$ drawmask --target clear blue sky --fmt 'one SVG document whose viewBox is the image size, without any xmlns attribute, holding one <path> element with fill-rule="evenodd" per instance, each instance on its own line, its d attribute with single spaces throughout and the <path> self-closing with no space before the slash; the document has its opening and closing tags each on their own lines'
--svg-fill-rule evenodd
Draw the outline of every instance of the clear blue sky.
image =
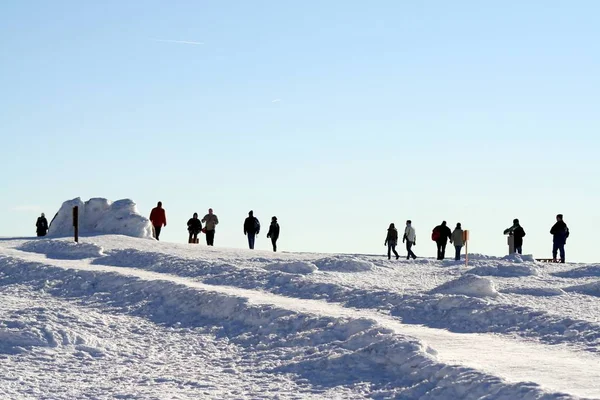
<svg viewBox="0 0 600 400">
<path fill-rule="evenodd" d="M 573 261 L 600 261 L 596 251 L 600 196 L 598 151 L 600 143 L 600 1 L 376 1 L 248 1 L 226 2 L 202 1 L 5 1 L 0 4 L 0 123 L 2 171 L 0 205 L 0 236 L 34 235 L 34 220 L 41 210 L 51 217 L 64 200 L 80 197 L 132 198 L 144 215 L 161 199 L 169 217 L 162 240 L 187 241 L 186 221 L 195 210 L 203 215 L 210 206 L 220 218 L 216 246 L 246 247 L 241 224 L 251 208 L 266 229 L 271 216 L 278 215 L 282 229 L 281 250 L 382 253 L 387 224 L 412 219 L 418 235 L 416 255 L 435 256 L 430 230 L 444 219 L 452 226 L 459 221 L 472 232 L 471 251 L 502 256 L 507 249 L 502 232 L 518 216 L 527 233 L 524 250 L 539 257 L 551 256 L 551 237 L 548 232 L 557 213 L 563 213 L 572 233 L 566 256 Z M 269 249 L 268 239 L 261 236 L 256 248 Z"/>
</svg>

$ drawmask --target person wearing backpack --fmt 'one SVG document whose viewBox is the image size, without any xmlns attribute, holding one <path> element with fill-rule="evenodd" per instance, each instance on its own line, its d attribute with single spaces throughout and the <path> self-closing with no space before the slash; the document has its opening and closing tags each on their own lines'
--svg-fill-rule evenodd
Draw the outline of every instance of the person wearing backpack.
<svg viewBox="0 0 600 400">
<path fill-rule="evenodd" d="M 403 237 L 403 243 L 406 242 L 407 256 L 407 260 L 411 258 L 416 259 L 417 257 L 412 250 L 412 246 L 416 245 L 416 233 L 414 227 L 412 227 L 412 221 L 407 219 L 405 231 Z"/>
<path fill-rule="evenodd" d="M 553 261 L 557 263 L 557 252 L 560 251 L 561 263 L 565 263 L 565 251 L 564 247 L 569 236 L 569 230 L 566 224 L 563 220 L 563 215 L 559 213 L 556 217 L 557 222 L 553 226 L 550 231 L 553 236 Z"/>
<path fill-rule="evenodd" d="M 40 217 L 37 218 L 36 225 L 36 232 L 38 237 L 46 236 L 48 229 L 48 223 L 44 213 L 42 213 Z"/>
<path fill-rule="evenodd" d="M 198 239 L 197 237 L 200 232 L 201 232 L 202 228 L 202 223 L 198 218 L 198 214 L 194 213 L 192 218 L 188 220 L 187 224 L 189 235 L 188 243 L 194 243 L 192 244 L 198 243 Z"/>
<path fill-rule="evenodd" d="M 519 219 L 513 219 L 513 226 L 504 230 L 504 235 L 513 236 L 514 240 L 514 248 L 516 253 L 522 254 L 523 238 L 526 234 L 523 228 L 520 226 Z"/>
<path fill-rule="evenodd" d="M 280 229 L 279 225 L 277 221 L 277 217 L 273 215 L 272 219 L 267 236 L 267 238 L 270 238 L 272 243 L 274 253 L 275 252 L 277 251 L 277 247 L 276 243 L 278 239 L 280 231 Z"/>
<path fill-rule="evenodd" d="M 432 240 L 436 242 L 437 248 L 437 260 L 444 260 L 445 256 L 445 252 L 448 240 L 449 238 L 452 244 L 452 234 L 451 230 L 447 226 L 446 221 L 443 221 L 442 224 L 435 227 L 432 232 Z"/>
<path fill-rule="evenodd" d="M 392 250 L 398 260 L 399 254 L 397 253 L 396 248 L 398 241 L 398 232 L 395 227 L 394 223 L 391 223 L 387 231 L 387 235 L 385 240 L 384 245 L 388 247 L 388 253 L 387 251 L 388 260 L 391 259 Z"/>
<path fill-rule="evenodd" d="M 244 224 L 244 234 L 247 235 L 249 247 L 250 249 L 254 249 L 255 239 L 256 235 L 260 232 L 260 224 L 257 218 L 253 214 L 252 209 L 248 214 L 249 216 L 245 219 Z"/>
<path fill-rule="evenodd" d="M 455 248 L 456 253 L 455 254 L 455 259 L 456 261 L 460 261 L 461 255 L 461 250 L 464 244 L 463 241 L 463 231 L 461 225 L 461 223 L 457 223 L 455 230 L 452 232 L 451 243 L 453 243 Z"/>
</svg>

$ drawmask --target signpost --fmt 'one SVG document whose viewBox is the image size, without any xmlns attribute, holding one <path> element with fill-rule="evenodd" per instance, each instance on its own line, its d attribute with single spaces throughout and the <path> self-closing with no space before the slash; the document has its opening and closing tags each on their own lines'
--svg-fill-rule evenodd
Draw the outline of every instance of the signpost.
<svg viewBox="0 0 600 400">
<path fill-rule="evenodd" d="M 468 267 L 468 248 L 469 234 L 469 230 L 464 230 L 463 233 L 463 242 L 465 245 L 465 266 Z"/>
<path fill-rule="evenodd" d="M 74 206 L 73 209 L 73 218 L 74 236 L 74 240 L 77 244 L 78 242 L 79 237 L 78 226 L 78 206 Z"/>
</svg>

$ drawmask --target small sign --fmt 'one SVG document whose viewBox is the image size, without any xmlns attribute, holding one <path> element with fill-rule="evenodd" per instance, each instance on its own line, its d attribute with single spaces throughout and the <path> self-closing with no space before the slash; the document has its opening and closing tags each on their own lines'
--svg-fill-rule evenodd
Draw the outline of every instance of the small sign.
<svg viewBox="0 0 600 400">
<path fill-rule="evenodd" d="M 464 243 L 466 243 L 469 239 L 469 231 L 464 229 L 462 238 Z"/>
</svg>

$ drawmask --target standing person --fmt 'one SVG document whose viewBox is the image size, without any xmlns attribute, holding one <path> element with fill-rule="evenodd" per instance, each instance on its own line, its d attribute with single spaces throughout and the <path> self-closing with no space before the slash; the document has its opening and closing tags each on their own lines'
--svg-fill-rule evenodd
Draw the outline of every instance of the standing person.
<svg viewBox="0 0 600 400">
<path fill-rule="evenodd" d="M 403 244 L 406 240 L 407 260 L 411 258 L 416 259 L 417 257 L 412 250 L 412 246 L 416 245 L 416 234 L 415 230 L 412 226 L 412 221 L 407 219 L 405 231 L 403 237 Z"/>
<path fill-rule="evenodd" d="M 249 246 L 250 249 L 254 249 L 255 237 L 259 233 L 260 229 L 260 224 L 258 219 L 254 216 L 252 210 L 248 212 L 248 217 L 245 219 L 243 228 L 244 230 L 244 234 L 247 235 Z"/>
<path fill-rule="evenodd" d="M 156 207 L 151 210 L 151 213 L 149 218 L 154 228 L 154 235 L 156 240 L 159 240 L 160 233 L 163 226 L 166 227 L 167 223 L 165 210 L 162 207 L 162 203 L 163 202 L 159 201 Z"/>
<path fill-rule="evenodd" d="M 206 224 L 204 229 L 206 230 L 206 241 L 208 246 L 214 246 L 215 227 L 219 222 L 217 216 L 213 213 L 213 209 L 209 208 L 207 216 L 206 214 L 201 222 L 205 222 Z"/>
<path fill-rule="evenodd" d="M 459 261 L 461 257 L 461 250 L 464 244 L 463 239 L 463 231 L 461 225 L 461 223 L 457 223 L 455 230 L 452 232 L 451 243 L 454 243 L 455 251 L 456 249 L 455 256 L 455 261 Z"/>
<path fill-rule="evenodd" d="M 523 228 L 520 226 L 519 219 L 513 219 L 513 226 L 504 230 L 504 235 L 513 236 L 514 240 L 514 248 L 516 253 L 522 254 L 523 238 L 526 234 Z"/>
<path fill-rule="evenodd" d="M 41 216 L 37 218 L 36 225 L 36 232 L 38 237 L 41 237 L 46 235 L 48 230 L 48 223 L 44 213 L 41 213 Z"/>
<path fill-rule="evenodd" d="M 393 250 L 393 252 L 398 260 L 399 254 L 397 253 L 396 248 L 398 241 L 398 232 L 396 228 L 395 227 L 394 223 L 391 223 L 387 231 L 387 234 L 384 245 L 388 245 L 388 253 L 387 251 L 388 260 L 391 259 L 391 253 Z"/>
<path fill-rule="evenodd" d="M 198 243 L 198 239 L 197 237 L 200 232 L 201 232 L 202 228 L 202 223 L 198 218 L 198 214 L 194 213 L 192 218 L 188 220 L 187 224 L 189 235 L 188 243 Z"/>
<path fill-rule="evenodd" d="M 564 247 L 569 236 L 569 230 L 566 224 L 563 220 L 563 215 L 559 213 L 556 217 L 557 222 L 553 226 L 549 232 L 553 235 L 553 261 L 557 263 L 557 252 L 560 251 L 561 263 L 565 263 L 565 251 Z"/>
<path fill-rule="evenodd" d="M 274 253 L 275 252 L 277 251 L 276 241 L 277 242 L 279 236 L 280 230 L 279 224 L 278 224 L 276 216 L 273 216 L 271 222 L 267 236 L 267 238 L 270 238 L 272 243 Z"/>
<path fill-rule="evenodd" d="M 452 234 L 451 230 L 447 226 L 446 221 L 443 221 L 442 224 L 435 227 L 432 232 L 432 240 L 436 241 L 437 249 L 437 260 L 444 260 L 445 256 L 445 252 L 448 240 L 452 243 Z"/>
</svg>

